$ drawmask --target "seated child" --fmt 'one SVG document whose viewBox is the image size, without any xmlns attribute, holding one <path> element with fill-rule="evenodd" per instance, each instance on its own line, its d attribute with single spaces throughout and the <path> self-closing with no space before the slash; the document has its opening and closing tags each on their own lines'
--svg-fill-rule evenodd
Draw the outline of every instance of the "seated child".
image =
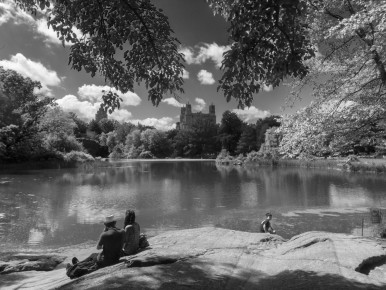
<svg viewBox="0 0 386 290">
<path fill-rule="evenodd" d="M 274 234 L 276 233 L 274 229 L 272 227 L 270 221 L 272 218 L 272 214 L 270 213 L 266 213 L 266 218 L 261 222 L 260 227 L 260 232 L 263 233 L 267 233 Z"/>
</svg>

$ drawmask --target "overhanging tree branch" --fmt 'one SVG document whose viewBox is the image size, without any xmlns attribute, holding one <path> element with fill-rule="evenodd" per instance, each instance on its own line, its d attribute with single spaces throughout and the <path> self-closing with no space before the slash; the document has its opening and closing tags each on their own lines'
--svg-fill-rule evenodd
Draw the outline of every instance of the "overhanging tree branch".
<svg viewBox="0 0 386 290">
<path fill-rule="evenodd" d="M 139 20 L 144 27 L 146 31 L 148 38 L 150 44 L 153 50 L 156 57 L 159 68 L 160 70 L 162 66 L 160 62 L 157 50 L 154 39 L 146 23 L 143 18 L 133 6 L 128 2 L 130 0 L 121 0 L 122 3 L 132 11 Z"/>
</svg>

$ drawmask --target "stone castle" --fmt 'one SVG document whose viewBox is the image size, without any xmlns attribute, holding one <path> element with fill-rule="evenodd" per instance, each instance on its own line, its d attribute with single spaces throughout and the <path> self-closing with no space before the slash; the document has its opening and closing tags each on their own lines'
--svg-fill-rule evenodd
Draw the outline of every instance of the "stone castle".
<svg viewBox="0 0 386 290">
<path fill-rule="evenodd" d="M 177 122 L 176 127 L 177 130 L 186 129 L 191 129 L 194 123 L 199 122 L 207 122 L 214 125 L 216 124 L 216 120 L 215 107 L 212 103 L 209 107 L 209 112 L 208 114 L 200 112 L 196 113 L 192 113 L 191 104 L 187 103 L 186 106 L 181 108 L 180 118 L 180 122 Z"/>
</svg>

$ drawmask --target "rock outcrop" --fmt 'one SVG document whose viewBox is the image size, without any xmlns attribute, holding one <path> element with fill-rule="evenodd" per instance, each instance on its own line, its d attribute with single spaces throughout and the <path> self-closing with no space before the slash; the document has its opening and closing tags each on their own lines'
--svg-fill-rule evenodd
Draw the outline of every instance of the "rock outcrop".
<svg viewBox="0 0 386 290">
<path fill-rule="evenodd" d="M 23 272 L 24 276 L 18 273 L 0 276 L 7 279 L 2 286 L 11 289 L 50 289 L 54 288 L 67 289 L 334 289 L 386 289 L 386 251 L 379 242 L 361 237 L 321 232 L 308 232 L 294 237 L 287 242 L 279 236 L 259 233 L 250 233 L 209 227 L 187 230 L 171 231 L 149 239 L 151 247 L 134 256 L 122 258 L 130 263 L 122 262 L 116 265 L 101 269 L 75 280 L 68 279 L 63 268 L 48 272 Z M 84 250 L 83 254 L 92 253 L 93 249 Z"/>
<path fill-rule="evenodd" d="M 21 255 L 13 255 L 4 259 L 0 263 L 0 274 L 7 274 L 15 272 L 30 271 L 50 271 L 56 269 L 57 265 L 63 262 L 67 258 L 62 256 L 52 255 L 46 255 L 26 254 Z"/>
</svg>

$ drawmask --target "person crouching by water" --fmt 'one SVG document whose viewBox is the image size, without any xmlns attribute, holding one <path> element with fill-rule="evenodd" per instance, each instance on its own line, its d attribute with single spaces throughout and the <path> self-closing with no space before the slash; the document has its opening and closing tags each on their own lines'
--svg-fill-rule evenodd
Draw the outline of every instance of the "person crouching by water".
<svg viewBox="0 0 386 290">
<path fill-rule="evenodd" d="M 271 224 L 272 214 L 270 213 L 266 213 L 266 218 L 261 222 L 260 227 L 260 232 L 263 233 L 267 233 L 274 234 L 276 233 L 274 229 L 272 228 Z"/>
<path fill-rule="evenodd" d="M 113 215 L 111 215 L 106 217 L 104 222 L 105 228 L 101 235 L 97 244 L 97 248 L 98 250 L 102 249 L 102 252 L 98 256 L 98 264 L 100 267 L 104 267 L 118 263 L 121 255 L 121 251 L 125 237 L 125 231 L 116 227 L 116 220 Z"/>
<path fill-rule="evenodd" d="M 135 254 L 138 250 L 139 248 L 140 228 L 139 224 L 135 222 L 135 212 L 132 210 L 127 210 L 124 222 L 125 240 L 124 239 L 123 249 L 124 255 L 131 255 Z"/>
</svg>

